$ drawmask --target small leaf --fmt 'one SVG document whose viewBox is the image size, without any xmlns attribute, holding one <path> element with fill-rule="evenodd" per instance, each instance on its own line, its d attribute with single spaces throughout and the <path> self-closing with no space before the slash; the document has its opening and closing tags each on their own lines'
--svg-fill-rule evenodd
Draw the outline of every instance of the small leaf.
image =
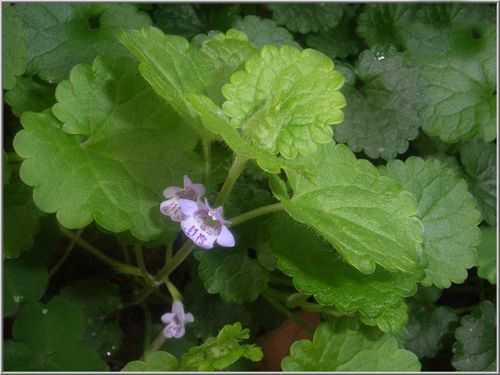
<svg viewBox="0 0 500 375">
<path fill-rule="evenodd" d="M 386 334 L 382 335 L 376 330 L 362 326 L 354 320 L 338 319 L 335 322 L 322 323 L 316 330 L 312 341 L 306 340 L 297 341 L 290 347 L 290 355 L 284 358 L 281 365 L 284 371 L 396 371 L 420 371 L 420 364 L 416 356 L 411 352 L 398 348 L 397 340 L 392 336 Z"/>
<path fill-rule="evenodd" d="M 417 71 L 413 63 L 402 54 L 391 49 L 373 49 L 362 52 L 359 56 L 356 70 L 362 85 L 359 90 L 347 85 L 345 92 L 348 105 L 345 112 L 345 121 L 335 129 L 335 141 L 343 143 L 347 143 L 354 152 L 364 151 L 368 157 L 375 159 L 381 157 L 387 160 L 393 159 L 399 154 L 406 152 L 410 141 L 417 137 L 421 124 L 415 103 L 417 99 Z"/>
<path fill-rule="evenodd" d="M 21 19 L 16 11 L 18 7 L 10 4 L 2 4 L 2 12 L 3 26 L 5 31 L 2 35 L 2 53 L 3 89 L 9 90 L 15 87 L 18 76 L 23 74 L 27 66 L 28 61 L 26 39 L 26 33 Z"/>
<path fill-rule="evenodd" d="M 85 343 L 83 339 L 84 321 L 84 315 L 80 308 L 79 304 L 69 301 L 61 297 L 55 297 L 46 305 L 31 303 L 24 306 L 20 311 L 14 324 L 13 333 L 14 341 L 7 341 L 6 346 L 15 345 L 6 352 L 13 356 L 5 358 L 5 367 L 12 371 L 102 371 L 107 367 L 93 348 Z M 29 357 L 26 351 L 26 346 L 29 350 Z"/>
<path fill-rule="evenodd" d="M 295 47 L 300 48 L 300 45 L 294 41 L 293 35 L 286 29 L 278 26 L 273 20 L 260 18 L 253 15 L 249 15 L 244 18 L 239 19 L 234 23 L 233 27 L 245 33 L 250 41 L 255 47 L 260 48 L 264 47 L 266 45 L 277 45 L 275 46 L 289 45 Z"/>
<path fill-rule="evenodd" d="M 46 267 L 40 263 L 35 255 L 27 254 L 17 259 L 4 261 L 4 287 L 3 291 L 4 301 L 4 315 L 9 316 L 13 315 L 20 304 L 31 303 L 38 302 L 44 293 L 48 284 L 48 273 Z"/>
<path fill-rule="evenodd" d="M 111 232 L 131 231 L 133 235 L 142 240 L 151 240 L 161 235 L 172 236 L 177 230 L 160 214 L 159 205 L 165 187 L 179 185 L 183 175 L 190 175 L 194 180 L 201 171 L 200 157 L 192 151 L 197 140 L 192 131 L 182 123 L 151 89 L 134 68 L 135 64 L 128 60 L 117 60 L 112 64 L 97 58 L 92 66 L 84 65 L 76 66 L 72 72 L 70 81 L 63 81 L 56 90 L 58 101 L 53 111 L 64 124 L 58 121 L 48 113 L 25 113 L 21 119 L 24 129 L 18 132 L 14 140 L 14 147 L 19 155 L 25 159 L 20 170 L 21 179 L 34 188 L 33 198 L 37 206 L 44 212 L 56 213 L 60 224 L 71 229 L 82 228 L 94 221 Z"/>
<path fill-rule="evenodd" d="M 239 303 L 254 301 L 267 286 L 269 276 L 267 271 L 255 260 L 250 258 L 247 253 L 247 248 L 239 242 L 238 247 L 233 249 L 215 249 L 208 251 L 200 250 L 195 253 L 195 257 L 199 260 L 198 272 L 208 292 L 212 294 L 220 294 L 225 301 Z"/>
<path fill-rule="evenodd" d="M 456 341 L 453 347 L 453 354 L 452 365 L 459 371 L 495 371 L 497 350 L 496 343 L 497 339 L 496 334 L 496 314 L 495 305 L 489 301 L 484 301 L 469 315 L 464 316 L 461 320 L 460 325 L 455 332 Z"/>
<path fill-rule="evenodd" d="M 343 8 L 339 4 L 329 3 L 319 3 L 315 4 L 268 4 L 273 13 L 273 18 L 278 24 L 286 26 L 289 30 L 302 33 L 317 32 L 323 30 L 327 30 L 336 26 L 342 17 Z"/>
<path fill-rule="evenodd" d="M 16 179 L 4 188 L 4 195 L 6 199 L 5 205 L 4 250 L 4 256 L 7 258 L 16 258 L 33 246 L 34 238 L 38 232 L 40 227 L 40 213 L 34 205 L 30 188 Z"/>
<path fill-rule="evenodd" d="M 458 321 L 457 315 L 450 307 L 444 306 L 436 306 L 434 303 L 440 293 L 438 293 L 436 298 L 431 300 L 420 297 L 421 292 L 419 289 L 419 295 L 410 300 L 409 319 L 408 323 L 401 335 L 402 340 L 406 348 L 414 353 L 420 358 L 434 358 L 442 346 L 443 337 L 448 333 L 452 324 Z"/>
<path fill-rule="evenodd" d="M 417 279 L 404 273 L 388 272 L 379 267 L 373 274 L 365 275 L 343 262 L 331 246 L 323 241 L 308 228 L 284 216 L 280 215 L 273 218 L 269 224 L 272 252 L 278 259 L 278 266 L 281 271 L 292 277 L 295 287 L 302 293 L 313 295 L 318 302 L 323 305 L 332 305 L 340 312 L 345 314 L 358 313 L 365 324 L 378 325 L 381 330 L 388 332 L 397 332 L 405 325 L 407 318 L 407 310 L 403 299 L 415 293 Z"/>
<path fill-rule="evenodd" d="M 241 358 L 246 358 L 254 362 L 260 361 L 263 355 L 261 349 L 255 345 L 251 344 L 242 344 L 240 342 L 249 338 L 249 329 L 242 329 L 241 323 L 238 322 L 231 325 L 227 325 L 222 328 L 217 337 L 213 337 L 206 340 L 202 345 L 191 348 L 187 353 L 182 356 L 180 366 L 183 370 L 192 371 L 207 371 L 222 370 L 230 366 Z"/>
<path fill-rule="evenodd" d="M 456 175 L 454 171 L 437 160 L 425 160 L 415 157 L 410 157 L 404 162 L 397 160 L 389 162 L 386 168 L 382 169 L 382 173 L 400 182 L 403 187 L 414 195 L 418 203 L 417 215 L 421 219 L 424 226 L 424 252 L 428 263 L 425 270 L 426 277 L 422 283 L 427 286 L 434 285 L 440 288 L 448 288 L 452 283 L 462 283 L 467 277 L 467 270 L 476 264 L 476 248 L 479 242 L 479 228 L 480 216 L 472 196 L 468 191 L 466 182 Z"/>
<path fill-rule="evenodd" d="M 478 267 L 478 274 L 481 278 L 486 279 L 492 284 L 496 284 L 497 260 L 497 233 L 495 227 L 481 227 L 481 241 L 478 248 L 478 259 L 477 263 Z"/>
<path fill-rule="evenodd" d="M 465 143 L 460 146 L 460 158 L 466 172 L 470 190 L 477 202 L 483 218 L 489 225 L 496 226 L 496 198 L 497 182 L 496 145 L 492 143 L 486 143 L 478 139 L 476 139 Z"/>
<path fill-rule="evenodd" d="M 345 99 L 339 90 L 344 82 L 343 76 L 335 70 L 332 61 L 324 55 L 314 50 L 309 49 L 302 51 L 289 46 L 278 47 L 266 46 L 259 53 L 246 62 L 245 69 L 237 72 L 231 76 L 231 81 L 222 88 L 226 100 L 223 105 L 224 112 L 231 120 L 232 126 L 241 130 L 242 135 L 256 147 L 274 154 L 279 154 L 286 159 L 294 159 L 298 154 L 305 155 L 315 151 L 318 144 L 332 142 L 332 125 L 339 124 L 343 119 L 342 109 L 345 105 Z"/>
<path fill-rule="evenodd" d="M 296 220 L 312 227 L 334 246 L 346 261 L 365 274 L 374 273 L 376 264 L 392 272 L 401 272 L 419 274 L 422 268 L 422 224 L 417 217 L 415 198 L 409 193 L 401 189 L 400 185 L 390 178 L 381 176 L 375 167 L 366 160 L 357 160 L 352 152 L 344 145 L 325 145 L 315 154 L 306 159 L 307 169 L 313 177 L 309 180 L 291 171 L 287 171 L 294 193 L 293 199 L 281 201 L 287 211 Z"/>
<path fill-rule="evenodd" d="M 22 77 L 18 77 L 14 88 L 6 92 L 5 97 L 5 101 L 10 105 L 13 112 L 19 117 L 23 112 L 34 111 L 32 112 L 42 111 L 50 107 L 55 103 L 54 94 L 55 89 L 54 86 L 36 79 L 33 77 Z"/>
<path fill-rule="evenodd" d="M 178 370 L 178 361 L 176 357 L 167 352 L 159 351 L 152 352 L 146 353 L 144 361 L 140 360 L 132 361 L 126 364 L 121 370 L 123 373 L 124 371 L 131 372 L 141 372 L 154 371 L 161 372 L 174 371 Z"/>
<path fill-rule="evenodd" d="M 97 56 L 117 58 L 129 55 L 127 51 L 116 40 L 117 34 L 123 30 L 140 28 L 151 24 L 151 20 L 146 13 L 138 11 L 133 4 L 89 4 L 49 3 L 36 3 L 34 4 L 16 4 L 16 10 L 23 23 L 26 32 L 28 51 L 28 72 L 32 74 L 38 74 L 41 78 L 50 82 L 58 82 L 66 78 L 73 66 L 82 63 L 91 63 Z"/>
</svg>

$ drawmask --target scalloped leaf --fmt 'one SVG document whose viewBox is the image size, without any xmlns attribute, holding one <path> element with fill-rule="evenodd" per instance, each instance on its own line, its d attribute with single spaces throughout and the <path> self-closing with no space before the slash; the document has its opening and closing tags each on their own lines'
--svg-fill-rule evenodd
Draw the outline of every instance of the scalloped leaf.
<svg viewBox="0 0 500 375">
<path fill-rule="evenodd" d="M 49 84 L 31 77 L 23 77 L 25 76 L 17 78 L 15 87 L 5 93 L 5 101 L 11 108 L 14 114 L 20 116 L 23 112 L 32 111 L 42 111 L 50 107 L 55 103 L 54 96 L 55 86 Z"/>
<path fill-rule="evenodd" d="M 343 262 L 331 246 L 322 240 L 312 231 L 305 226 L 295 222 L 291 218 L 281 215 L 272 219 L 269 225 L 272 252 L 278 259 L 278 266 L 281 271 L 292 277 L 295 287 L 302 293 L 313 295 L 320 304 L 329 306 L 333 305 L 337 311 L 347 314 L 358 313 L 365 324 L 376 325 L 384 332 L 397 332 L 407 323 L 407 309 L 403 299 L 416 293 L 416 284 L 418 280 L 414 277 L 405 273 L 389 272 L 379 268 L 372 275 L 366 275 L 359 272 L 354 268 Z"/>
<path fill-rule="evenodd" d="M 178 361 L 176 357 L 171 354 L 167 352 L 162 351 L 146 352 L 144 360 L 138 360 L 132 361 L 126 364 L 121 370 L 123 372 L 151 372 L 155 371 L 159 372 L 174 371 L 178 370 Z"/>
<path fill-rule="evenodd" d="M 496 226 L 497 208 L 496 203 L 497 178 L 496 145 L 492 143 L 485 143 L 479 139 L 475 139 L 465 143 L 460 146 L 460 159 L 465 170 L 466 176 L 470 191 L 474 195 L 483 218 L 489 225 Z"/>
<path fill-rule="evenodd" d="M 312 341 L 302 340 L 294 342 L 290 349 L 290 355 L 282 360 L 282 370 L 287 371 L 419 371 L 421 366 L 416 356 L 412 353 L 399 347 L 396 339 L 388 334 L 381 335 L 379 331 L 362 326 L 353 320 L 339 319 L 333 322 L 323 323 L 316 329 Z"/>
<path fill-rule="evenodd" d="M 75 67 L 71 75 L 71 80 L 60 84 L 57 90 L 58 102 L 53 111 L 64 123 L 60 122 L 49 113 L 24 113 L 21 119 L 24 129 L 17 133 L 13 143 L 17 153 L 24 159 L 20 172 L 23 181 L 34 188 L 34 201 L 42 211 L 56 214 L 60 224 L 71 229 L 82 228 L 94 221 L 109 231 L 118 232 L 129 230 L 139 239 L 147 240 L 174 233 L 176 226 L 165 221 L 158 209 L 162 191 L 167 186 L 178 185 L 186 173 L 196 180 L 202 168 L 200 158 L 192 150 L 196 143 L 196 138 L 191 130 L 183 124 L 151 89 L 134 68 L 134 64 L 127 60 L 118 60 L 111 65 L 98 58 L 92 66 L 84 65 Z"/>
<path fill-rule="evenodd" d="M 2 33 L 2 55 L 3 89 L 10 90 L 16 86 L 17 77 L 22 75 L 26 69 L 28 61 L 28 56 L 26 40 L 26 34 L 23 23 L 15 10 L 19 7 L 8 4 L 2 4 L 2 13 L 3 25 L 5 32 Z"/>
<path fill-rule="evenodd" d="M 426 276 L 422 283 L 427 286 L 434 285 L 440 288 L 448 288 L 452 283 L 462 283 L 467 277 L 467 270 L 476 264 L 476 248 L 479 242 L 479 231 L 480 215 L 476 208 L 472 195 L 468 192 L 466 182 L 438 160 L 425 160 L 415 157 L 410 157 L 404 162 L 397 160 L 389 162 L 386 168 L 381 169 L 382 173 L 400 182 L 403 187 L 414 195 L 418 203 L 417 214 L 424 226 L 424 252 L 428 263 L 425 270 Z"/>
<path fill-rule="evenodd" d="M 137 10 L 136 6 L 129 4 L 82 4 L 60 3 L 35 3 L 33 4 L 17 4 L 16 9 L 23 22 L 26 32 L 28 51 L 28 73 L 38 74 L 41 78 L 50 82 L 58 82 L 66 78 L 73 66 L 82 63 L 90 63 L 98 56 L 116 58 L 129 55 L 126 49 L 117 42 L 116 37 L 123 30 L 135 29 L 151 25 L 150 17 L 145 13 Z"/>
<path fill-rule="evenodd" d="M 244 32 L 255 47 L 260 48 L 264 47 L 266 45 L 277 45 L 275 46 L 289 45 L 295 47 L 300 48 L 300 45 L 294 41 L 293 35 L 286 29 L 277 25 L 273 20 L 261 18 L 253 15 L 249 15 L 239 19 L 233 24 L 234 28 Z"/>
<path fill-rule="evenodd" d="M 481 227 L 481 241 L 478 248 L 478 258 L 477 262 L 478 270 L 478 274 L 481 278 L 486 279 L 492 284 L 496 284 L 497 262 L 497 233 L 495 227 Z"/>
<path fill-rule="evenodd" d="M 258 148 L 281 156 L 287 159 L 293 159 L 299 155 L 305 155 L 315 151 L 318 144 L 332 142 L 332 126 L 340 123 L 343 119 L 342 109 L 345 105 L 345 99 L 339 90 L 343 85 L 344 77 L 334 69 L 334 65 L 328 57 L 317 51 L 308 49 L 302 51 L 289 46 L 278 47 L 266 45 L 258 54 L 248 60 L 245 65 L 245 70 L 240 70 L 231 76 L 231 81 L 222 88 L 223 94 L 226 99 L 223 105 L 224 112 L 230 119 L 233 126 L 241 130 L 243 137 L 248 138 L 251 144 Z"/>
<path fill-rule="evenodd" d="M 409 146 L 409 142 L 417 137 L 421 123 L 416 106 L 418 81 L 417 69 L 410 60 L 392 48 L 387 49 L 373 49 L 362 52 L 359 56 L 356 69 L 358 77 L 362 84 L 360 89 L 347 86 L 345 91 L 347 103 L 344 122 L 335 129 L 335 141 L 343 143 L 347 143 L 354 152 L 364 151 L 368 157 L 375 159 L 380 157 L 389 160 L 395 158 L 399 154 L 406 152 Z"/>
<path fill-rule="evenodd" d="M 331 3 L 319 3 L 315 4 L 269 4 L 268 7 L 273 11 L 273 18 L 278 24 L 286 26 L 289 30 L 305 34 L 311 32 L 325 31 L 336 26 L 342 17 L 343 9 L 342 5 Z"/>
<path fill-rule="evenodd" d="M 305 160 L 311 178 L 306 178 L 291 171 L 286 170 L 294 192 L 291 200 L 282 199 L 282 203 L 289 214 L 298 221 L 312 227 L 333 245 L 346 261 L 365 274 L 373 273 L 377 264 L 389 271 L 420 274 L 422 269 L 422 224 L 416 216 L 417 212 L 415 199 L 412 194 L 403 190 L 397 182 L 390 178 L 380 175 L 376 168 L 366 160 L 357 160 L 352 152 L 344 145 L 324 145 L 318 152 Z"/>
</svg>

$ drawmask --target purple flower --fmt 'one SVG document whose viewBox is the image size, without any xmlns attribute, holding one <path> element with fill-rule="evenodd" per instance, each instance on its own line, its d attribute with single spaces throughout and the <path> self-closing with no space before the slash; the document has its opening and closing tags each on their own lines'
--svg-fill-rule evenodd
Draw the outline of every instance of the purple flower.
<svg viewBox="0 0 500 375">
<path fill-rule="evenodd" d="M 235 240 L 233 235 L 229 230 L 227 226 L 230 222 L 223 220 L 223 210 L 222 206 L 212 210 L 205 198 L 205 203 L 197 202 L 180 198 L 179 202 L 182 213 L 184 217 L 181 223 L 181 227 L 184 233 L 198 246 L 205 249 L 209 249 L 213 248 L 215 242 L 224 247 L 235 247 Z"/>
<path fill-rule="evenodd" d="M 191 323 L 195 320 L 191 313 L 184 313 L 184 307 L 181 301 L 174 301 L 171 312 L 163 314 L 161 318 L 162 322 L 167 325 L 166 326 L 163 331 L 164 336 L 167 338 L 180 338 L 184 336 L 185 332 L 185 323 Z"/>
<path fill-rule="evenodd" d="M 182 199 L 193 201 L 198 201 L 205 193 L 205 187 L 201 184 L 193 184 L 188 176 L 184 176 L 184 188 L 176 187 L 169 187 L 164 190 L 163 194 L 166 200 L 161 203 L 160 208 L 161 213 L 169 217 L 176 222 L 181 222 L 184 217 L 180 209 L 179 200 Z"/>
</svg>

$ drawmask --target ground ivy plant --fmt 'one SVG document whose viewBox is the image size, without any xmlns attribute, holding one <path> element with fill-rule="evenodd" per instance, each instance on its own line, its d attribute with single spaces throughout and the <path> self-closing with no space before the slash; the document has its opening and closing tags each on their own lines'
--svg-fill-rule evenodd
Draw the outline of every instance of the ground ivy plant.
<svg viewBox="0 0 500 375">
<path fill-rule="evenodd" d="M 235 4 L 3 3 L 2 61 L 4 105 L 2 168 L 4 208 L 3 248 L 3 368 L 12 371 L 355 371 L 494 371 L 496 364 L 496 82 L 495 5 L 485 4 Z M 287 347 L 274 347 L 272 336 Z"/>
</svg>

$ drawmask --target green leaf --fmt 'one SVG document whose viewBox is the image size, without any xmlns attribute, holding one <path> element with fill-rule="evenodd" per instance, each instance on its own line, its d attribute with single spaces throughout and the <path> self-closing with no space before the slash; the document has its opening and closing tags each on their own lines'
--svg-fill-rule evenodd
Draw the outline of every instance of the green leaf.
<svg viewBox="0 0 500 375">
<path fill-rule="evenodd" d="M 178 361 L 176 357 L 167 352 L 159 351 L 152 352 L 146 353 L 144 361 L 140 360 L 132 361 L 126 364 L 120 371 L 136 372 L 157 371 L 159 372 L 174 371 L 178 370 Z"/>
<path fill-rule="evenodd" d="M 273 18 L 278 24 L 286 26 L 289 30 L 305 34 L 311 32 L 325 31 L 336 26 L 342 17 L 343 8 L 339 4 L 327 3 L 320 3 L 316 4 L 269 4 L 268 7 L 273 11 Z"/>
<path fill-rule="evenodd" d="M 286 159 L 293 159 L 300 155 L 310 154 L 317 149 L 317 144 L 332 142 L 332 126 L 343 121 L 342 109 L 345 105 L 345 98 L 339 91 L 344 81 L 343 76 L 335 70 L 332 62 L 329 58 L 317 51 L 308 49 L 302 51 L 289 46 L 278 47 L 266 45 L 259 53 L 246 62 L 245 69 L 237 72 L 231 76 L 231 82 L 225 85 L 222 90 L 226 101 L 223 105 L 224 112 L 231 120 L 231 125 L 241 130 L 241 134 L 255 147 L 275 154 L 279 154 Z"/>
<path fill-rule="evenodd" d="M 202 42 L 190 44 L 186 39 L 178 36 L 163 34 L 160 30 L 151 27 L 143 30 L 125 33 L 121 35 L 120 40 L 136 57 L 140 62 L 140 72 L 157 93 L 162 97 L 187 121 L 196 128 L 201 128 L 201 124 L 197 114 L 186 99 L 187 95 L 207 95 L 217 103 L 221 103 L 222 99 L 220 88 L 233 72 L 250 56 L 256 52 L 244 34 L 236 30 L 230 30 L 225 34 L 216 34 L 211 37 L 204 38 Z"/>
<path fill-rule="evenodd" d="M 421 84 L 418 103 L 423 120 L 423 129 L 428 135 L 437 136 L 449 144 L 469 139 L 478 134 L 487 142 L 496 139 L 496 26 L 491 19 L 495 12 L 483 5 L 446 4 L 439 7 L 424 7 L 420 12 L 419 20 L 409 30 L 407 47 L 411 55 L 420 65 Z"/>
<path fill-rule="evenodd" d="M 347 143 L 354 152 L 364 151 L 371 159 L 381 157 L 387 160 L 393 159 L 399 154 L 406 152 L 410 141 L 416 138 L 421 124 L 415 104 L 417 97 L 417 70 L 410 60 L 401 53 L 396 52 L 393 48 L 387 49 L 373 49 L 362 52 L 359 56 L 356 71 L 362 85 L 359 90 L 352 87 L 346 86 L 345 93 L 348 105 L 345 112 L 345 121 L 335 129 L 335 138 L 338 142 Z"/>
<path fill-rule="evenodd" d="M 192 131 L 184 125 L 149 87 L 128 60 L 117 60 L 112 65 L 97 58 L 92 66 L 82 65 L 74 68 L 70 81 L 61 82 L 57 90 L 58 103 L 54 108 L 54 112 L 64 123 L 58 121 L 48 113 L 25 113 L 21 119 L 24 129 L 17 134 L 14 140 L 14 146 L 18 154 L 26 160 L 22 163 L 20 174 L 24 182 L 34 187 L 34 201 L 42 211 L 56 214 L 60 224 L 71 229 L 82 228 L 94 221 L 111 232 L 131 231 L 134 236 L 142 240 L 149 240 L 167 233 L 172 234 L 178 230 L 160 214 L 158 206 L 165 186 L 179 186 L 183 175 L 190 175 L 195 181 L 202 168 L 199 158 L 192 150 L 197 140 Z"/>
<path fill-rule="evenodd" d="M 406 306 L 403 299 L 416 292 L 416 278 L 403 273 L 389 272 L 379 268 L 372 275 L 365 275 L 343 262 L 331 246 L 323 241 L 308 228 L 284 216 L 277 216 L 269 223 L 272 253 L 278 258 L 278 266 L 281 271 L 293 278 L 294 286 L 302 293 L 313 295 L 318 302 L 323 305 L 333 305 L 339 312 L 347 314 L 358 313 L 365 324 L 378 325 L 381 330 L 388 332 L 398 332 L 405 324 L 407 319 Z"/>
<path fill-rule="evenodd" d="M 192 371 L 206 371 L 223 370 L 242 358 L 246 358 L 254 362 L 260 361 L 263 355 L 261 349 L 255 345 L 251 344 L 242 344 L 240 342 L 249 338 L 249 329 L 242 329 L 242 325 L 238 322 L 231 325 L 227 325 L 222 328 L 217 337 L 213 337 L 206 340 L 202 345 L 191 348 L 187 353 L 182 356 L 180 366 L 183 370 Z"/>
<path fill-rule="evenodd" d="M 155 26 L 159 28 L 164 32 L 170 34 L 175 34 L 190 38 L 205 31 L 206 27 L 205 23 L 197 13 L 194 7 L 195 5 L 184 3 L 186 4 L 165 4 L 157 5 L 153 13 L 153 18 Z"/>
<path fill-rule="evenodd" d="M 8 4 L 2 4 L 2 12 L 3 26 L 5 31 L 2 35 L 2 53 L 3 89 L 8 90 L 14 88 L 16 84 L 17 77 L 23 74 L 27 67 L 28 57 L 26 41 L 26 33 L 21 19 L 15 10 L 19 7 Z"/>
<path fill-rule="evenodd" d="M 453 354 L 452 365 L 459 371 L 496 371 L 496 356 L 497 352 L 496 341 L 496 327 L 496 312 L 495 305 L 489 301 L 483 301 L 472 314 L 464 316 L 461 320 L 460 325 L 455 332 L 456 341 L 453 347 Z"/>
<path fill-rule="evenodd" d="M 481 227 L 481 241 L 478 248 L 478 258 L 477 262 L 478 268 L 478 274 L 481 278 L 486 279 L 492 284 L 496 284 L 497 260 L 497 249 L 496 245 L 497 241 L 497 233 L 495 227 Z"/>
<path fill-rule="evenodd" d="M 90 280 L 80 280 L 63 289 L 59 295 L 70 301 L 80 304 L 81 308 L 85 315 L 85 329 L 84 338 L 92 347 L 96 348 L 103 358 L 109 357 L 116 352 L 120 344 L 122 333 L 118 322 L 111 314 L 116 311 L 121 307 L 121 303 L 118 286 L 102 280 L 96 279 Z"/>
<path fill-rule="evenodd" d="M 425 288 L 423 291 L 419 290 L 418 295 L 414 298 L 410 300 L 409 319 L 408 323 L 401 335 L 405 348 L 413 352 L 420 358 L 434 358 L 442 346 L 443 337 L 448 333 L 452 324 L 458 321 L 457 315 L 450 307 L 444 306 L 436 306 L 435 303 L 440 294 L 440 289 L 435 289 L 438 293 L 429 298 L 430 293 Z M 427 296 L 421 296 L 425 293 Z"/>
<path fill-rule="evenodd" d="M 476 139 L 465 143 L 460 146 L 460 158 L 467 175 L 467 180 L 471 193 L 474 195 L 483 218 L 489 225 L 496 226 L 496 208 L 497 170 L 496 155 L 496 145 L 492 143 L 486 143 L 478 139 Z"/>
<path fill-rule="evenodd" d="M 14 341 L 6 341 L 6 347 L 13 345 L 8 352 L 11 356 L 5 358 L 5 368 L 12 371 L 99 371 L 105 370 L 106 366 L 93 348 L 85 343 L 83 339 L 84 323 L 84 315 L 81 310 L 80 305 L 60 297 L 56 297 L 46 305 L 35 303 L 26 304 L 20 311 L 14 324 L 13 333 Z M 30 350 L 26 354 L 26 348 Z"/>
<path fill-rule="evenodd" d="M 275 46 L 289 45 L 295 47 L 300 48 L 300 45 L 294 41 L 293 35 L 286 29 L 278 26 L 273 20 L 261 18 L 253 15 L 249 15 L 239 19 L 234 23 L 233 27 L 245 33 L 254 46 L 258 48 L 262 48 L 266 45 L 277 45 Z"/>
<path fill-rule="evenodd" d="M 314 176 L 310 180 L 291 171 L 287 171 L 294 193 L 293 199 L 281 200 L 286 210 L 296 220 L 312 227 L 334 246 L 346 261 L 365 274 L 374 273 L 376 263 L 391 272 L 420 273 L 422 268 L 421 261 L 422 224 L 417 217 L 415 198 L 409 193 L 401 189 L 400 185 L 390 178 L 381 176 L 375 167 L 366 160 L 357 160 L 352 152 L 344 145 L 325 145 L 315 154 L 306 159 L 308 171 Z"/>
<path fill-rule="evenodd" d="M 405 47 L 407 27 L 414 21 L 418 7 L 416 4 L 367 4 L 359 16 L 358 21 L 357 33 L 363 38 L 370 47 L 379 46 L 388 46 L 392 45 L 396 47 L 400 50 Z"/>
<path fill-rule="evenodd" d="M 195 256 L 199 261 L 198 272 L 208 292 L 212 294 L 220 294 L 225 301 L 239 303 L 254 301 L 267 286 L 269 276 L 267 271 L 254 259 L 250 258 L 247 253 L 247 248 L 238 241 L 238 247 L 231 249 L 221 248 L 208 251 L 200 250 L 195 252 Z"/>
<path fill-rule="evenodd" d="M 427 286 L 434 285 L 440 288 L 448 288 L 452 283 L 462 283 L 467 277 L 467 270 L 475 265 L 476 259 L 476 248 L 479 242 L 479 228 L 480 216 L 472 196 L 468 191 L 466 182 L 456 175 L 454 171 L 437 160 L 425 160 L 415 157 L 410 157 L 404 162 L 397 160 L 389 162 L 382 173 L 399 181 L 403 187 L 414 195 L 418 203 L 417 214 L 424 226 L 424 252 L 428 263 L 425 270 L 426 276 L 422 283 Z"/>
<path fill-rule="evenodd" d="M 347 5 L 343 5 L 344 12 L 341 20 L 338 25 L 329 30 L 307 35 L 306 42 L 307 46 L 318 50 L 324 53 L 333 59 L 336 58 L 345 58 L 358 53 L 362 47 L 361 40 L 352 31 L 355 27 L 356 16 L 355 13 L 358 5 L 349 4 Z"/>
<path fill-rule="evenodd" d="M 52 106 L 55 102 L 54 97 L 55 87 L 32 77 L 23 77 L 25 76 L 17 78 L 15 87 L 11 90 L 7 91 L 5 95 L 5 101 L 10 105 L 13 112 L 18 116 L 25 112 L 31 111 L 35 112 L 42 111 Z"/>
<path fill-rule="evenodd" d="M 386 334 L 382 336 L 379 331 L 362 326 L 354 320 L 338 319 L 335 322 L 322 323 L 316 330 L 312 341 L 302 340 L 294 342 L 290 349 L 290 355 L 284 358 L 281 364 L 283 371 L 399 371 L 420 371 L 420 364 L 414 354 L 398 347 L 397 340 L 392 336 Z"/>
<path fill-rule="evenodd" d="M 2 163 L 2 167 L 3 167 L 2 171 L 3 181 L 2 179 L 3 185 L 5 185 L 9 184 L 12 178 L 13 172 L 14 172 L 12 164 L 8 161 L 8 155 L 3 149 L 2 151 L 2 158 L 3 156 Z"/>
<path fill-rule="evenodd" d="M 38 232 L 40 227 L 40 213 L 35 206 L 31 194 L 31 189 L 21 182 L 15 180 L 4 187 L 4 195 L 6 199 L 4 217 L 5 222 L 4 233 L 4 257 L 9 258 L 16 258 L 33 246 L 34 238 Z"/>
<path fill-rule="evenodd" d="M 200 279 L 197 276 L 194 281 L 189 284 L 184 291 L 184 303 L 188 311 L 192 313 L 195 317 L 195 321 L 189 325 L 188 334 L 200 339 L 205 339 L 212 336 L 215 336 L 224 325 L 238 321 L 245 325 L 249 325 L 251 317 L 241 304 L 228 303 L 224 301 L 218 296 L 207 293 Z"/>
<path fill-rule="evenodd" d="M 5 316 L 10 316 L 14 314 L 20 304 L 38 302 L 44 293 L 48 283 L 48 273 L 45 265 L 41 265 L 36 256 L 29 254 L 17 259 L 4 261 L 4 282 L 3 291 L 4 309 L 3 311 Z"/>
<path fill-rule="evenodd" d="M 26 31 L 28 50 L 28 72 L 35 74 L 50 82 L 58 82 L 66 78 L 73 66 L 82 63 L 91 63 L 97 55 L 115 58 L 128 55 L 127 51 L 117 42 L 116 37 L 119 31 L 144 27 L 151 24 L 151 20 L 146 13 L 138 11 L 133 4 L 75 4 L 38 3 L 34 4 L 16 4 L 17 13 L 22 20 Z"/>
</svg>

